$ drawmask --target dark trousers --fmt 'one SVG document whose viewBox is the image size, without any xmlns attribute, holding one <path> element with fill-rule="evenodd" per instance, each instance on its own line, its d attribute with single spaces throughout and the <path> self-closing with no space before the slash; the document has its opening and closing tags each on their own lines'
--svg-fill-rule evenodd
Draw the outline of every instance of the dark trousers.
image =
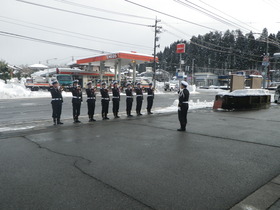
<svg viewBox="0 0 280 210">
<path fill-rule="evenodd" d="M 109 100 L 104 100 L 103 98 L 101 101 L 102 108 L 102 112 L 101 110 L 102 113 L 102 117 L 106 117 L 108 113 L 109 105 Z"/>
<path fill-rule="evenodd" d="M 73 111 L 73 118 L 76 119 L 77 119 L 80 114 L 81 103 L 72 103 Z"/>
<path fill-rule="evenodd" d="M 53 118 L 57 118 L 59 119 L 61 115 L 62 109 L 62 101 L 52 101 L 52 109 L 53 111 L 52 116 Z"/>
<path fill-rule="evenodd" d="M 127 115 L 130 115 L 131 113 L 132 108 L 133 100 L 132 98 L 127 98 L 126 101 L 126 107 Z"/>
<path fill-rule="evenodd" d="M 178 117 L 180 122 L 181 128 L 181 129 L 185 130 L 186 129 L 187 121 L 187 114 L 189 106 L 188 103 L 183 103 L 181 106 L 181 110 L 178 110 Z"/>
<path fill-rule="evenodd" d="M 142 100 L 143 102 L 142 97 L 137 97 L 136 104 L 136 112 L 138 115 L 141 111 L 142 105 Z"/>
<path fill-rule="evenodd" d="M 153 97 L 147 97 L 147 108 L 148 112 L 150 112 L 152 108 L 153 104 Z"/>
<path fill-rule="evenodd" d="M 87 103 L 88 109 L 88 115 L 90 119 L 92 119 L 94 115 L 95 111 L 95 100 L 91 99 L 88 99 Z"/>
<path fill-rule="evenodd" d="M 117 114 L 119 111 L 119 103 L 120 103 L 119 99 L 113 99 L 113 106 L 112 110 L 114 114 Z"/>
</svg>

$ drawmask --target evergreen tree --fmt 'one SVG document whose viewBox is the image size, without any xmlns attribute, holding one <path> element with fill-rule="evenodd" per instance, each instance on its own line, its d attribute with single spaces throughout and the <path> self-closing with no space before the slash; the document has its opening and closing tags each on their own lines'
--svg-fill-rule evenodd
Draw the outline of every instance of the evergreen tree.
<svg viewBox="0 0 280 210">
<path fill-rule="evenodd" d="M 0 79 L 4 80 L 5 82 L 6 83 L 7 83 L 7 79 L 8 79 L 12 78 L 10 77 L 10 73 L 8 67 L 8 65 L 5 61 L 1 60 L 0 63 Z"/>
</svg>

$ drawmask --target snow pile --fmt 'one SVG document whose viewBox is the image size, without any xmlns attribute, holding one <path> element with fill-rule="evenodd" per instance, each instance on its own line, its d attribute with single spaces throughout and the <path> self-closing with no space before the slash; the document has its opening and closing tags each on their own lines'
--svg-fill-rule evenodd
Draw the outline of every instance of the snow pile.
<svg viewBox="0 0 280 210">
<path fill-rule="evenodd" d="M 42 98 L 49 97 L 51 96 L 49 92 L 47 91 L 32 91 L 26 88 L 23 83 L 18 83 L 20 82 L 16 79 L 11 79 L 11 80 L 7 82 L 7 84 L 2 80 L 0 80 L 0 99 L 8 99 L 27 98 Z M 64 97 L 71 96 L 71 93 L 67 93 L 63 92 L 63 95 Z"/>
<path fill-rule="evenodd" d="M 225 94 L 223 95 L 236 96 L 256 96 L 267 95 L 271 95 L 268 90 L 260 89 L 239 89 L 241 90 L 236 90 L 232 92 Z"/>
<path fill-rule="evenodd" d="M 194 94 L 199 92 L 196 91 L 196 88 L 197 90 L 196 85 L 188 85 L 187 89 L 189 90 L 190 94 Z"/>
<path fill-rule="evenodd" d="M 200 101 L 198 98 L 196 102 L 195 102 L 192 100 L 189 101 L 189 110 L 199 109 L 204 108 L 212 108 L 213 106 L 214 101 L 209 102 L 205 101 L 201 102 Z M 153 112 L 158 113 L 164 113 L 177 112 L 178 110 L 178 99 L 176 99 L 171 106 L 161 109 L 156 110 Z"/>
</svg>

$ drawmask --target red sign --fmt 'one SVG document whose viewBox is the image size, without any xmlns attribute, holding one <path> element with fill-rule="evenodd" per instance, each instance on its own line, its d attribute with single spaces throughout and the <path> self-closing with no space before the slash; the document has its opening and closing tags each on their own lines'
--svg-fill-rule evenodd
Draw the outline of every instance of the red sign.
<svg viewBox="0 0 280 210">
<path fill-rule="evenodd" d="M 176 54 L 177 53 L 185 53 L 185 44 L 177 44 Z"/>
</svg>

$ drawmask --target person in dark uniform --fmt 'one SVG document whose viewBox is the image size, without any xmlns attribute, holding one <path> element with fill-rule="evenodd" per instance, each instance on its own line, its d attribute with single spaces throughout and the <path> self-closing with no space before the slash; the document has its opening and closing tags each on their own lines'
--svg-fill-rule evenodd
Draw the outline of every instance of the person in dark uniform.
<svg viewBox="0 0 280 210">
<path fill-rule="evenodd" d="M 53 113 L 52 114 L 54 125 L 58 125 L 63 124 L 60 120 L 61 115 L 62 107 L 63 100 L 61 92 L 63 90 L 59 87 L 59 83 L 57 81 L 53 81 L 52 83 L 53 87 L 50 88 L 51 95 L 52 97 L 52 101 L 51 101 Z"/>
<path fill-rule="evenodd" d="M 118 87 L 118 83 L 116 82 L 114 82 L 113 85 L 112 94 L 113 94 L 112 98 L 113 104 L 113 113 L 115 118 L 121 118 L 118 115 L 119 110 L 120 96 L 120 91 Z"/>
<path fill-rule="evenodd" d="M 188 102 L 189 100 L 189 91 L 187 89 L 188 83 L 186 81 L 182 81 L 181 84 L 181 89 L 179 93 L 179 97 L 178 112 L 178 117 L 180 122 L 181 128 L 179 129 L 176 130 L 178 131 L 184 131 L 186 130 L 187 120 L 187 114 L 189 106 Z"/>
<path fill-rule="evenodd" d="M 71 88 L 72 96 L 73 96 L 72 99 L 73 115 L 74 123 L 81 123 L 78 118 L 80 114 L 80 111 L 82 99 L 82 91 L 80 85 L 78 85 L 78 80 L 75 80 L 73 83 L 73 87 Z"/>
<path fill-rule="evenodd" d="M 153 105 L 154 95 L 154 89 L 152 87 L 152 83 L 149 83 L 149 88 L 147 88 L 147 109 L 148 115 L 153 114 L 151 111 Z"/>
<path fill-rule="evenodd" d="M 132 106 L 133 102 L 133 91 L 130 83 L 127 83 L 127 87 L 125 91 L 126 93 L 126 107 L 127 117 L 133 117 L 133 115 L 131 115 Z"/>
<path fill-rule="evenodd" d="M 101 98 L 102 112 L 102 116 L 103 120 L 108 120 L 109 118 L 107 117 L 109 106 L 110 97 L 109 99 L 108 89 L 106 88 L 106 84 L 104 81 L 102 84 L 101 90 L 100 88 Z"/>
<path fill-rule="evenodd" d="M 141 87 L 141 83 L 137 83 L 137 87 L 135 88 L 136 96 L 136 110 L 137 116 L 141 116 L 142 115 L 141 112 L 142 105 L 143 99 L 143 92 Z"/>
<path fill-rule="evenodd" d="M 88 88 L 86 90 L 87 98 L 88 114 L 89 118 L 89 122 L 97 121 L 92 117 L 94 116 L 95 108 L 96 97 L 95 94 L 95 88 L 93 88 L 92 83 L 93 82 L 88 82 L 87 84 Z"/>
</svg>

